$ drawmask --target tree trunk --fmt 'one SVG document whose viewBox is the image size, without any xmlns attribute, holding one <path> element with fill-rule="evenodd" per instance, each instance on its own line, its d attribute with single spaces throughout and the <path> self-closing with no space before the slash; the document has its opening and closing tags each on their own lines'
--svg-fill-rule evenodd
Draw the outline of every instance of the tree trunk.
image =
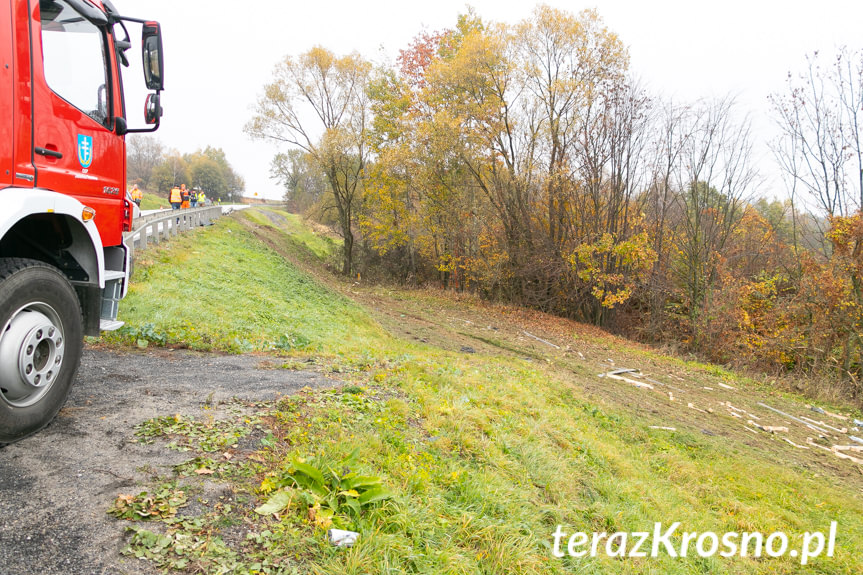
<svg viewBox="0 0 863 575">
<path fill-rule="evenodd" d="M 352 269 L 352 257 L 353 237 L 349 230 L 346 234 L 345 232 L 343 250 L 343 265 L 342 274 L 350 277 Z"/>
</svg>

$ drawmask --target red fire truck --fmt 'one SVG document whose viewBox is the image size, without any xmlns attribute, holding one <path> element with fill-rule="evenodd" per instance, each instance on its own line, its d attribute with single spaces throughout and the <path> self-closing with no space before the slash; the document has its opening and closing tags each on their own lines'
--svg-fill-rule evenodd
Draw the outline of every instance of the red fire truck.
<svg viewBox="0 0 863 575">
<path fill-rule="evenodd" d="M 161 35 L 159 23 L 122 16 L 108 0 L 0 0 L 0 444 L 12 442 L 38 431 L 52 420 L 64 403 L 80 363 L 84 336 L 118 328 L 117 303 L 127 292 L 131 258 L 123 242 L 123 233 L 132 229 L 132 207 L 126 196 L 126 133 L 155 131 L 159 126 L 164 73 Z M 134 78 L 141 85 L 143 101 L 132 106 L 144 114 L 127 116 L 122 68 L 130 65 L 129 56 L 137 59 L 128 30 L 140 31 L 143 78 Z"/>
</svg>

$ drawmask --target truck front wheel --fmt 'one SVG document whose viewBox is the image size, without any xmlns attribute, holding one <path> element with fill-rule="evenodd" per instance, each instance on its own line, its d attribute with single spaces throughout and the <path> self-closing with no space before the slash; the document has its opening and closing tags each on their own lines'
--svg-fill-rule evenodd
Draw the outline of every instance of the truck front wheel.
<svg viewBox="0 0 863 575">
<path fill-rule="evenodd" d="M 64 404 L 80 363 L 83 344 L 82 317 L 77 295 L 67 279 L 55 268 L 40 261 L 16 258 L 0 258 L 0 443 L 14 442 L 38 431 L 52 420 Z"/>
</svg>

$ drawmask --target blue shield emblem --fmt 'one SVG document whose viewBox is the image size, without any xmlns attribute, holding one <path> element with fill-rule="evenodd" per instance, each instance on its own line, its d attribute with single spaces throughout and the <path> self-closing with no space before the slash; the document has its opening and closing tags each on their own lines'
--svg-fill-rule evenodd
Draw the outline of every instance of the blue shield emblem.
<svg viewBox="0 0 863 575">
<path fill-rule="evenodd" d="M 78 134 L 78 141 L 77 152 L 80 165 L 85 169 L 90 167 L 93 159 L 93 139 L 89 136 Z"/>
</svg>

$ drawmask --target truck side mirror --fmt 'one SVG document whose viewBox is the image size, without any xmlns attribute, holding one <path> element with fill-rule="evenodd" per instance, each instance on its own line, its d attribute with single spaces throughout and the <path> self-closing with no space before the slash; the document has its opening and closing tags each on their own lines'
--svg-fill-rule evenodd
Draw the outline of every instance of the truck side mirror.
<svg viewBox="0 0 863 575">
<path fill-rule="evenodd" d="M 162 115 L 162 110 L 160 102 L 160 95 L 157 93 L 152 93 L 147 95 L 145 106 L 145 122 L 149 125 L 158 124 Z"/>
<path fill-rule="evenodd" d="M 164 89 L 164 67 L 162 57 L 162 42 L 159 22 L 148 22 L 143 25 L 142 34 L 142 52 L 145 82 L 148 90 L 160 91 Z"/>
</svg>

